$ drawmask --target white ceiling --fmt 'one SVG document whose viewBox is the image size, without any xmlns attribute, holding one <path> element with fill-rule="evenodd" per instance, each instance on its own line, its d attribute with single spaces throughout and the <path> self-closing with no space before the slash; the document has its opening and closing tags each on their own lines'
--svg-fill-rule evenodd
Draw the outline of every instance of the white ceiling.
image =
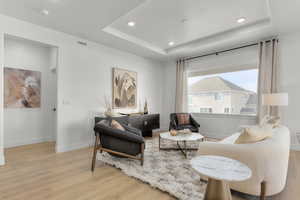
<svg viewBox="0 0 300 200">
<path fill-rule="evenodd" d="M 84 38 L 143 56 L 159 59 L 184 56 L 206 51 L 218 49 L 250 42 L 276 34 L 282 30 L 297 29 L 299 16 L 298 12 L 299 4 L 297 0 L 208 0 L 84 0 L 0 0 L 0 13 Z M 235 23 L 239 17 L 246 17 L 246 22 L 242 24 Z M 127 21 L 136 21 L 136 27 L 127 26 Z M 43 9 L 49 10 L 49 15 L 40 14 Z M 171 47 L 167 46 L 169 41 L 174 41 L 175 45 Z M 294 23 L 287 23 L 292 19 Z"/>
<path fill-rule="evenodd" d="M 175 46 L 225 31 L 241 27 L 246 25 L 260 22 L 269 18 L 269 16 L 266 1 L 262 0 L 206 0 L 153 0 L 147 2 L 136 8 L 127 14 L 119 18 L 108 27 L 110 27 L 127 34 L 145 41 L 162 49 L 169 49 L 168 42 L 171 41 L 175 42 Z M 244 17 L 248 20 L 243 24 L 239 24 L 235 21 L 240 17 Z M 128 21 L 136 21 L 136 27 L 131 27 L 127 26 Z"/>
</svg>

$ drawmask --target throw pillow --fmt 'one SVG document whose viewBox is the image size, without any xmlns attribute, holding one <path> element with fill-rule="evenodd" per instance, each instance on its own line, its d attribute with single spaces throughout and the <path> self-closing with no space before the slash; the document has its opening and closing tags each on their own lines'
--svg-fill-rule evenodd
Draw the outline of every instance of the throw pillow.
<svg viewBox="0 0 300 200">
<path fill-rule="evenodd" d="M 266 124 L 268 124 L 272 125 L 273 128 L 275 128 L 279 126 L 280 124 L 280 117 L 276 116 L 271 116 L 268 115 L 264 116 L 264 117 L 261 122 L 260 125 L 263 126 Z"/>
<path fill-rule="evenodd" d="M 177 114 L 178 125 L 186 125 L 190 124 L 190 118 L 189 114 Z"/>
<path fill-rule="evenodd" d="M 271 126 L 274 128 L 275 128 L 279 126 L 280 124 L 280 117 L 273 116 L 271 117 L 270 118 L 267 122 L 267 124 L 273 125 Z"/>
<path fill-rule="evenodd" d="M 117 129 L 124 131 L 125 131 L 124 127 L 118 122 L 116 120 L 112 120 L 111 123 L 111 127 Z"/>
<path fill-rule="evenodd" d="M 235 144 L 239 144 L 254 143 L 260 141 L 261 141 L 267 138 L 272 137 L 272 130 L 273 126 L 269 124 L 266 124 L 262 126 L 254 126 L 247 128 L 245 128 L 241 134 L 237 139 L 235 142 Z"/>
<path fill-rule="evenodd" d="M 110 124 L 109 120 L 104 119 L 100 121 L 96 124 L 107 126 L 110 126 Z"/>
</svg>

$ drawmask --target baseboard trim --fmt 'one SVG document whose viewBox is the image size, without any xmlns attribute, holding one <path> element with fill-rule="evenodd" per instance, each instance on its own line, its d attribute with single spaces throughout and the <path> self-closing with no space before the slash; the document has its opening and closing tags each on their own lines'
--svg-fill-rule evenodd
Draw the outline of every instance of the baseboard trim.
<svg viewBox="0 0 300 200">
<path fill-rule="evenodd" d="M 300 144 L 296 144 L 298 145 L 291 145 L 290 149 L 296 151 L 300 151 Z"/>
<path fill-rule="evenodd" d="M 59 153 L 66 152 L 70 151 L 84 148 L 89 147 L 91 147 L 93 145 L 91 141 L 85 141 L 87 142 L 74 143 L 66 145 L 59 145 L 57 144 L 56 148 L 56 152 Z"/>
<path fill-rule="evenodd" d="M 20 146 L 26 145 L 39 143 L 53 141 L 53 140 L 52 136 L 51 138 L 36 138 L 28 140 L 19 141 L 15 142 L 16 141 L 12 142 L 5 142 L 4 148 L 8 148 Z"/>
</svg>

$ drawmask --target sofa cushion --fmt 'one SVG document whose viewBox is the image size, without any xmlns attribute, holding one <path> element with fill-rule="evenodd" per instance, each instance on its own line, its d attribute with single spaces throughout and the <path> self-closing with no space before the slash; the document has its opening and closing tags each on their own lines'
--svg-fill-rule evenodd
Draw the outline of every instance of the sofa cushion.
<svg viewBox="0 0 300 200">
<path fill-rule="evenodd" d="M 178 125 L 189 125 L 190 123 L 190 115 L 186 113 L 178 113 L 177 116 Z"/>
<path fill-rule="evenodd" d="M 112 120 L 111 123 L 111 127 L 117 129 L 124 131 L 125 131 L 124 127 L 118 122 L 116 120 Z"/>
<path fill-rule="evenodd" d="M 235 144 L 239 144 L 254 143 L 263 140 L 267 138 L 272 137 L 273 132 L 272 131 L 273 126 L 270 124 L 260 125 L 259 127 L 259 125 L 246 128 L 245 128 L 235 142 Z"/>
</svg>

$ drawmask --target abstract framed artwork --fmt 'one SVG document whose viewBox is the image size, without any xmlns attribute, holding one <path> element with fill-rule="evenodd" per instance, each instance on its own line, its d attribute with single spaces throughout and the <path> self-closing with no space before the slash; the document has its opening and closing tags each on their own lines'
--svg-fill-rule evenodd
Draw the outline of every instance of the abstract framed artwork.
<svg viewBox="0 0 300 200">
<path fill-rule="evenodd" d="M 4 108 L 41 108 L 41 72 L 21 69 L 5 67 L 4 70 Z"/>
<path fill-rule="evenodd" d="M 137 106 L 137 72 L 130 71 L 123 69 L 117 68 L 113 68 L 113 97 L 113 108 L 136 108 Z"/>
</svg>

